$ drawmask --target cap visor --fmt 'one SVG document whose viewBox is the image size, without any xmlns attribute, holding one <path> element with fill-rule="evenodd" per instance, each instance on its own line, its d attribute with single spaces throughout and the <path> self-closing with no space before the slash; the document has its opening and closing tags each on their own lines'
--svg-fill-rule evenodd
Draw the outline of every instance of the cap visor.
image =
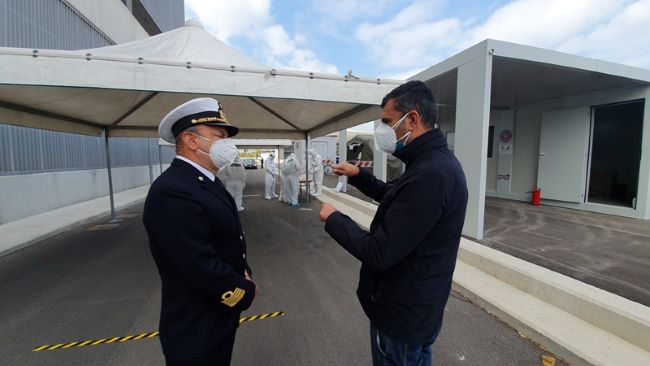
<svg viewBox="0 0 650 366">
<path fill-rule="evenodd" d="M 226 123 L 216 122 L 214 123 L 202 123 L 202 125 L 206 125 L 218 127 L 222 127 L 226 129 L 228 133 L 228 137 L 230 138 L 238 134 L 240 129 L 236 127 Z"/>
</svg>

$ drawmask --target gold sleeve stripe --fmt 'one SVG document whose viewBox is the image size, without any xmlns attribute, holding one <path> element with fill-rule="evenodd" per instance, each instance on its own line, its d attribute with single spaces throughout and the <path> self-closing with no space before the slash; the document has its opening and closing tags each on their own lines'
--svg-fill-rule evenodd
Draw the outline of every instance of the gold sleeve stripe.
<svg viewBox="0 0 650 366">
<path fill-rule="evenodd" d="M 242 300 L 246 292 L 246 291 L 242 289 L 237 287 L 234 291 L 228 291 L 222 294 L 221 298 L 222 300 L 221 302 L 226 305 L 230 307 L 234 307 L 238 302 Z"/>
</svg>

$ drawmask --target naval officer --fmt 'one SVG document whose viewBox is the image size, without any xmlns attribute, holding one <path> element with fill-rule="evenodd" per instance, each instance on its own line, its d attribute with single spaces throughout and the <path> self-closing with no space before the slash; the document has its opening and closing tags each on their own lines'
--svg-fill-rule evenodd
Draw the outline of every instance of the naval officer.
<svg viewBox="0 0 650 366">
<path fill-rule="evenodd" d="M 162 139 L 175 145 L 177 155 L 169 168 L 154 181 L 146 198 L 143 219 L 149 238 L 150 248 L 161 278 L 162 286 L 162 299 L 160 319 L 160 340 L 167 365 L 230 365 L 232 350 L 241 312 L 250 307 L 256 292 L 256 285 L 251 279 L 246 257 L 246 242 L 235 202 L 216 176 L 218 170 L 231 164 L 237 155 L 237 148 L 230 138 L 238 133 L 238 128 L 229 123 L 219 102 L 211 98 L 197 98 L 184 103 L 167 114 L 160 123 L 159 134 Z"/>
</svg>

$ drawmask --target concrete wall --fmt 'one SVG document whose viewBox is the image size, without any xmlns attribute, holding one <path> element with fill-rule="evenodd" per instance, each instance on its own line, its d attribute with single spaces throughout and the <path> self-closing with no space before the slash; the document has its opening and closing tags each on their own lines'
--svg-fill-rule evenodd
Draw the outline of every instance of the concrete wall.
<svg viewBox="0 0 650 366">
<path fill-rule="evenodd" d="M 184 25 L 184 0 L 139 0 L 148 12 L 162 32 L 165 32 L 180 27 Z"/>
<path fill-rule="evenodd" d="M 121 0 L 65 0 L 69 5 L 73 7 L 87 19 L 91 23 L 101 30 L 104 34 L 114 42 L 118 44 L 148 37 L 147 33 L 144 29 L 138 22 Z"/>
<path fill-rule="evenodd" d="M 20 175 L 0 176 L 0 225 L 9 222 L 65 206 L 108 195 L 109 191 L 107 173 L 106 169 L 94 169 L 92 170 L 82 170 Z M 147 166 L 139 166 L 135 167 L 112 168 L 114 192 L 119 192 L 150 183 L 150 174 Z M 154 180 L 160 173 L 159 165 L 152 165 L 151 171 Z"/>
</svg>

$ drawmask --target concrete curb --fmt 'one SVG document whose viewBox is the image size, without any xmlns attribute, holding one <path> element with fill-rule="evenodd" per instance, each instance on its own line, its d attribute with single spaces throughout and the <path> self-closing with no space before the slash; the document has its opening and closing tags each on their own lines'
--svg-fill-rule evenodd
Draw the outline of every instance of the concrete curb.
<svg viewBox="0 0 650 366">
<path fill-rule="evenodd" d="M 453 287 L 474 302 L 518 330 L 522 334 L 574 365 L 650 365 L 650 308 L 525 261 L 463 238 L 461 242 Z M 358 205 L 365 206 L 369 203 L 324 187 L 320 200 L 332 204 L 367 229 L 374 214 L 369 215 L 367 210 L 357 210 Z"/>
<path fill-rule="evenodd" d="M 0 257 L 10 254 L 42 240 L 53 236 L 72 228 L 81 226 L 90 222 L 110 215 L 110 203 L 108 195 L 99 198 L 63 207 L 40 214 L 0 225 L 0 236 L 2 240 L 0 244 Z M 143 202 L 149 189 L 149 184 L 115 194 L 114 199 L 116 212 Z"/>
<path fill-rule="evenodd" d="M 650 308 L 571 278 L 530 263 L 463 238 L 461 247 L 459 251 L 459 258 L 464 262 L 482 271 L 574 316 L 609 332 L 632 344 L 650 351 Z"/>
</svg>

